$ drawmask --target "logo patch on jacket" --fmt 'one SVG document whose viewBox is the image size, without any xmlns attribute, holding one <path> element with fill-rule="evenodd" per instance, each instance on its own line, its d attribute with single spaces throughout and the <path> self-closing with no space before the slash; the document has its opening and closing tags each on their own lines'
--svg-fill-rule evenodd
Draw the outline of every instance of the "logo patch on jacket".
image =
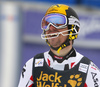
<svg viewBox="0 0 100 87">
<path fill-rule="evenodd" d="M 70 87 L 68 86 L 73 87 L 82 87 L 81 84 L 82 84 L 82 80 L 83 80 L 81 76 L 81 74 L 75 74 L 69 76 L 71 77 L 67 77 L 70 79 L 67 79 L 65 83 L 61 84 L 63 80 L 62 81 L 63 76 L 61 74 L 60 76 L 58 72 L 53 73 L 55 74 L 50 74 L 44 73 L 42 70 L 39 77 L 37 77 L 37 82 L 36 80 L 37 86 L 38 87 Z M 48 84 L 48 82 L 49 82 L 49 83 Z"/>
<path fill-rule="evenodd" d="M 44 59 L 42 58 L 40 59 L 35 59 L 35 67 L 42 67 L 44 63 Z"/>
<path fill-rule="evenodd" d="M 79 67 L 79 71 L 86 73 L 87 73 L 88 67 L 88 65 L 83 63 L 80 63 Z"/>
</svg>

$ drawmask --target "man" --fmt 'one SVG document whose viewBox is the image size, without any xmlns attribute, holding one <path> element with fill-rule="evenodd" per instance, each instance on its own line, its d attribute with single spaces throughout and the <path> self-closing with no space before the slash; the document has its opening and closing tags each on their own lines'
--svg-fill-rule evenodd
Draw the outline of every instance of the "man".
<svg viewBox="0 0 100 87">
<path fill-rule="evenodd" d="M 76 39 L 77 38 L 80 27 L 80 24 L 79 19 L 77 15 L 74 10 L 70 7 L 66 5 L 62 4 L 56 4 L 58 5 L 54 5 L 49 8 L 46 13 L 42 20 L 41 28 L 43 29 L 43 33 L 41 35 L 42 39 L 45 39 L 47 43 L 50 47 L 50 51 L 45 52 L 40 54 L 38 54 L 33 58 L 32 58 L 27 62 L 23 68 L 23 69 L 18 87 L 99 87 L 100 85 L 100 72 L 99 70 L 94 63 L 87 58 L 82 55 L 76 51 L 73 47 L 74 39 Z"/>
</svg>

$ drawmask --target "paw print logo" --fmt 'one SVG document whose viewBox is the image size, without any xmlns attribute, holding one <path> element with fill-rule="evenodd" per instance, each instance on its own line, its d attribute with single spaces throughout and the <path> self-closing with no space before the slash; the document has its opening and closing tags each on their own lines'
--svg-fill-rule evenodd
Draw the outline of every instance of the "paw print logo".
<svg viewBox="0 0 100 87">
<path fill-rule="evenodd" d="M 79 76 L 82 74 L 77 74 L 75 75 L 71 75 L 69 81 L 68 79 L 68 83 L 73 87 L 77 87 L 75 86 L 79 87 L 82 83 L 82 78 Z"/>
</svg>

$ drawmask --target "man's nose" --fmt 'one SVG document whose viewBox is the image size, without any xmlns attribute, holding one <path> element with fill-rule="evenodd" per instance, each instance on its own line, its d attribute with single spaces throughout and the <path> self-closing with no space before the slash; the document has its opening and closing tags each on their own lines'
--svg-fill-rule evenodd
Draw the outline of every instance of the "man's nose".
<svg viewBox="0 0 100 87">
<path fill-rule="evenodd" d="M 53 25 L 50 25 L 49 30 L 52 31 L 57 30 Z"/>
</svg>

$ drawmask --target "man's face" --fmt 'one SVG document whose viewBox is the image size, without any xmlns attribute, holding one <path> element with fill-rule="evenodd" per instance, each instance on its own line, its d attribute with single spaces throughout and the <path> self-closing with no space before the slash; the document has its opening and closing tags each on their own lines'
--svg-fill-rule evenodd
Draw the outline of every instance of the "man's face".
<svg viewBox="0 0 100 87">
<path fill-rule="evenodd" d="M 65 40 L 69 37 L 67 36 L 63 36 L 61 33 L 59 36 L 51 39 L 48 39 L 48 43 L 49 42 L 51 46 L 55 48 L 60 46 L 61 44 L 65 42 Z M 46 31 L 46 34 L 53 34 L 54 33 L 61 32 L 69 29 L 67 27 L 63 29 L 57 29 L 51 25 L 52 26 L 50 26 L 48 31 Z M 52 37 L 53 36 L 49 35 L 48 37 Z M 63 33 L 66 34 L 68 34 L 68 32 Z"/>
</svg>

